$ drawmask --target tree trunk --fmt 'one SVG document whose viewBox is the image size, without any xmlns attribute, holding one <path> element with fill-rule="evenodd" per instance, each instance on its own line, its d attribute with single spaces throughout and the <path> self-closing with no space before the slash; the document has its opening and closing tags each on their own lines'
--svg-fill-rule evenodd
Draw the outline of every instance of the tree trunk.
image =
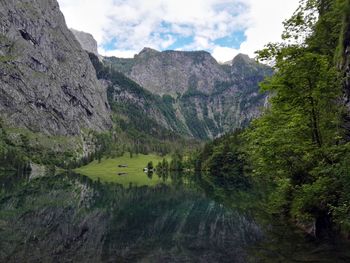
<svg viewBox="0 0 350 263">
<path fill-rule="evenodd" d="M 347 110 L 343 117 L 343 124 L 346 132 L 345 136 L 347 141 L 350 141 L 350 3 L 344 11 L 344 20 L 343 24 L 344 30 L 342 33 L 343 35 L 341 39 L 343 39 L 343 43 L 340 43 L 343 48 L 343 52 L 342 59 L 341 68 L 344 73 L 343 90 L 344 95 L 344 99 Z"/>
</svg>

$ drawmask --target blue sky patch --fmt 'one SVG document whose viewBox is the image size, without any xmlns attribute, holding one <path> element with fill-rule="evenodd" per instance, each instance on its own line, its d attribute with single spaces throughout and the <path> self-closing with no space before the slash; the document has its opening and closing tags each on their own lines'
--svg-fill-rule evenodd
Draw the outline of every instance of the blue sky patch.
<svg viewBox="0 0 350 263">
<path fill-rule="evenodd" d="M 238 32 L 234 32 L 232 35 L 221 38 L 218 39 L 214 41 L 214 44 L 225 47 L 229 47 L 233 48 L 238 49 L 242 43 L 246 40 L 245 32 L 243 31 L 237 31 Z"/>
</svg>

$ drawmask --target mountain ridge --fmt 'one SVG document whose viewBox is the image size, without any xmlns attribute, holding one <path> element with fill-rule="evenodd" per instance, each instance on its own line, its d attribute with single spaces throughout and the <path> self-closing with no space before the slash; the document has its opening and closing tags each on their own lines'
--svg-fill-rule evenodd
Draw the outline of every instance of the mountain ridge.
<svg viewBox="0 0 350 263">
<path fill-rule="evenodd" d="M 160 125 L 175 132 L 188 136 L 202 139 L 215 138 L 235 129 L 244 127 L 253 119 L 259 116 L 262 110 L 266 105 L 267 95 L 259 92 L 259 83 L 266 76 L 272 75 L 272 69 L 267 66 L 258 63 L 244 54 L 237 54 L 228 64 L 220 64 L 206 51 L 179 51 L 171 50 L 159 51 L 145 46 L 141 51 L 132 58 L 104 57 L 100 59 L 105 66 L 116 71 L 112 74 L 122 74 L 131 81 L 125 86 L 126 81 L 119 81 L 123 86 L 110 85 L 109 102 L 113 104 L 118 104 L 120 109 L 122 103 L 129 105 L 136 103 L 140 114 L 146 114 L 151 117 Z M 139 94 L 133 93 L 127 85 L 135 86 L 139 84 L 139 93 L 150 92 L 154 97 L 148 95 L 141 98 Z M 161 97 L 167 98 L 164 106 Z M 110 83 L 110 81 L 102 78 L 104 83 Z M 83 40 L 81 44 L 83 48 L 85 44 Z M 163 105 L 159 108 L 156 104 Z M 85 47 L 87 51 L 89 46 Z"/>
<path fill-rule="evenodd" d="M 232 61 L 232 65 L 220 65 L 207 51 L 176 51 L 170 50 L 158 51 L 145 47 L 140 53 L 131 58 L 104 57 L 103 64 L 123 74 L 154 95 L 163 96 L 171 96 L 173 101 L 170 108 L 185 129 L 185 133 L 193 137 L 202 139 L 215 138 L 229 131 L 246 126 L 251 120 L 259 116 L 266 104 L 267 94 L 260 94 L 258 83 L 274 72 L 267 66 L 258 63 L 244 54 L 238 54 Z"/>
</svg>

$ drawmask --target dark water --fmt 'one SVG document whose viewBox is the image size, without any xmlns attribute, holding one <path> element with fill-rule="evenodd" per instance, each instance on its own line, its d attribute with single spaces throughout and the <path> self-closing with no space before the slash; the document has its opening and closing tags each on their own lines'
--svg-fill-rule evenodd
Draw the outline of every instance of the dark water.
<svg viewBox="0 0 350 263">
<path fill-rule="evenodd" d="M 280 222 L 275 222 L 265 215 L 261 201 L 265 196 L 258 190 L 247 189 L 238 192 L 234 184 L 209 175 L 171 175 L 171 183 L 161 184 L 154 187 L 141 187 L 131 186 L 127 188 L 117 184 L 105 184 L 91 181 L 88 177 L 72 174 L 54 175 L 32 179 L 30 175 L 2 174 L 0 178 L 0 262 L 239 262 L 350 262 L 348 245 L 337 243 L 317 243 Z"/>
</svg>

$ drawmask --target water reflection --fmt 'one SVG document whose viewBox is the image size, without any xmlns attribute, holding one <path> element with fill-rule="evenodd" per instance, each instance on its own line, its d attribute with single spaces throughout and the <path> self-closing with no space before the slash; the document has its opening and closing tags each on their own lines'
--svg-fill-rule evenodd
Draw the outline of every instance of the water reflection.
<svg viewBox="0 0 350 263">
<path fill-rule="evenodd" d="M 131 184 L 127 187 L 117 184 L 104 184 L 76 174 L 50 175 L 45 177 L 32 179 L 27 175 L 12 175 L 8 174 L 0 176 L 0 262 L 183 262 L 296 262 L 322 262 L 349 262 L 344 249 L 339 246 L 320 246 L 303 238 L 290 227 L 274 222 L 264 214 L 260 200 L 264 199 L 264 187 L 256 188 L 249 182 L 242 182 L 205 174 L 158 174 L 144 174 L 151 180 L 160 180 L 164 182 L 151 187 L 144 186 L 140 187 Z"/>
<path fill-rule="evenodd" d="M 10 177 L 2 178 L 13 182 L 12 187 L 2 184 L 0 199 L 0 262 L 21 262 L 25 261 L 40 262 L 52 261 L 119 262 L 246 262 L 247 256 L 244 247 L 255 243 L 262 238 L 261 231 L 252 218 L 245 216 L 214 201 L 197 189 L 191 187 L 191 181 L 186 175 L 166 174 L 162 175 L 152 174 L 152 178 L 160 176 L 164 181 L 171 180 L 171 184 L 162 184 L 152 187 L 137 187 L 132 185 L 128 188 L 115 184 L 103 184 L 98 181 L 93 181 L 86 177 L 72 174 L 66 174 L 33 179 L 23 176 L 14 180 Z"/>
</svg>

